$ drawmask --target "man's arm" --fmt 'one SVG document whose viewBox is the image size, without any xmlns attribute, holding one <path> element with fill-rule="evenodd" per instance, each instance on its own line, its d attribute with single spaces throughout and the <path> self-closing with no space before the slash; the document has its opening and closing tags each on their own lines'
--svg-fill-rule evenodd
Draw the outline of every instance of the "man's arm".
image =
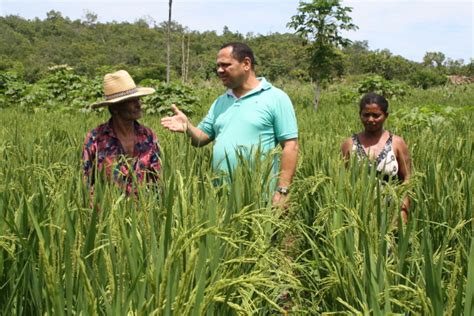
<svg viewBox="0 0 474 316">
<path fill-rule="evenodd" d="M 191 144 L 196 147 L 204 146 L 211 142 L 210 137 L 204 132 L 198 128 L 192 125 L 185 114 L 178 109 L 176 105 L 172 104 L 172 109 L 175 115 L 170 117 L 166 117 L 161 119 L 161 125 L 167 129 L 171 131 L 176 132 L 186 133 L 191 139 Z"/>
<path fill-rule="evenodd" d="M 291 183 L 296 169 L 298 154 L 298 140 L 299 139 L 295 138 L 279 142 L 283 149 L 281 157 L 280 178 L 279 176 L 278 187 L 287 188 Z M 273 203 L 279 203 L 282 198 L 282 194 L 279 192 L 275 192 L 273 199 Z"/>
<path fill-rule="evenodd" d="M 191 144 L 196 147 L 201 147 L 206 145 L 211 142 L 211 140 L 209 136 L 204 132 L 198 128 L 194 126 L 188 121 L 185 132 L 191 139 Z"/>
</svg>

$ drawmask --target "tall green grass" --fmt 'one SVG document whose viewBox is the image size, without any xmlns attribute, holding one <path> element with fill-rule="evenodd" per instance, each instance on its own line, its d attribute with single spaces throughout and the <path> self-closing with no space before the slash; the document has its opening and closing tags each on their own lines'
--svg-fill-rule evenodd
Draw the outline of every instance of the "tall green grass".
<svg viewBox="0 0 474 316">
<path fill-rule="evenodd" d="M 269 161 L 262 161 L 251 167 L 240 168 L 233 175 L 233 184 L 214 185 L 216 177 L 210 170 L 211 148 L 194 149 L 183 135 L 162 131 L 157 117 L 145 117 L 142 121 L 157 132 L 163 152 L 163 176 L 159 191 L 140 186 L 137 198 L 126 198 L 112 185 L 98 181 L 94 197 L 100 212 L 90 210 L 88 190 L 83 186 L 80 168 L 81 147 L 86 131 L 108 118 L 102 115 L 47 113 L 27 114 L 13 109 L 1 110 L 0 116 L 0 313 L 12 315 L 34 314 L 60 314 L 251 315 L 265 315 L 284 312 L 277 303 L 282 293 L 289 292 L 295 314 L 343 313 L 348 314 L 467 314 L 474 314 L 473 163 L 473 111 L 464 111 L 438 125 L 426 126 L 392 125 L 389 117 L 387 128 L 406 139 L 412 154 L 415 174 L 408 185 L 383 185 L 363 166 L 354 163 L 345 169 L 338 149 L 343 139 L 360 129 L 357 104 L 337 105 L 337 89 L 323 95 L 321 107 L 315 114 L 310 108 L 311 88 L 288 85 L 284 87 L 294 99 L 299 120 L 301 152 L 288 210 L 272 210 L 267 192 Z M 470 87 L 453 95 L 442 89 L 414 92 L 408 99 L 391 102 L 393 110 L 435 103 L 445 106 L 464 107 L 473 105 L 474 89 Z M 397 222 L 401 199 L 406 193 L 411 197 L 410 221 L 404 226 Z M 216 89 L 202 89 L 203 106 L 192 120 L 197 122 L 217 93 Z"/>
</svg>

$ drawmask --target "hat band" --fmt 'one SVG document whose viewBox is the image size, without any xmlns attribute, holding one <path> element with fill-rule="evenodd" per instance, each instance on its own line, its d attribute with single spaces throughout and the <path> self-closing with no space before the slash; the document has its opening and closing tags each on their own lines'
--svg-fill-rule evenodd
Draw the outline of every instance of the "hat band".
<svg viewBox="0 0 474 316">
<path fill-rule="evenodd" d="M 107 101 L 113 99 L 124 96 L 130 95 L 135 93 L 138 92 L 137 88 L 133 88 L 133 89 L 128 90 L 115 93 L 114 94 L 106 95 L 105 98 Z"/>
</svg>

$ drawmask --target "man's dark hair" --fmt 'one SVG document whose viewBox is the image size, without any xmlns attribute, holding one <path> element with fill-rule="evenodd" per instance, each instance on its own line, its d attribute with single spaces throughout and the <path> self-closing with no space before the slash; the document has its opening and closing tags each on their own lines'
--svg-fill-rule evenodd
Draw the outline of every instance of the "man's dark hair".
<svg viewBox="0 0 474 316">
<path fill-rule="evenodd" d="M 252 50 L 247 44 L 238 42 L 231 42 L 223 45 L 220 49 L 223 49 L 228 47 L 232 47 L 232 56 L 241 63 L 247 56 L 250 60 L 251 62 L 251 66 L 252 70 L 256 64 L 254 54 Z"/>
<path fill-rule="evenodd" d="M 372 92 L 365 95 L 364 95 L 360 101 L 359 105 L 360 109 L 360 113 L 364 109 L 366 105 L 373 104 L 377 104 L 384 113 L 387 114 L 388 112 L 388 102 L 384 96 Z"/>
</svg>

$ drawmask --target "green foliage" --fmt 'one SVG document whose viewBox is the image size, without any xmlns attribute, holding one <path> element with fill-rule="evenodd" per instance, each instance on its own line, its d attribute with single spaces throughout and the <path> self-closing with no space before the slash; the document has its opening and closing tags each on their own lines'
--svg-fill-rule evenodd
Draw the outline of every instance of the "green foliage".
<svg viewBox="0 0 474 316">
<path fill-rule="evenodd" d="M 344 55 L 346 72 L 350 74 L 359 74 L 365 72 L 362 66 L 362 62 L 369 52 L 369 45 L 367 40 L 363 41 L 355 41 L 351 43 L 347 46 L 342 49 Z"/>
<path fill-rule="evenodd" d="M 57 65 L 49 68 L 46 76 L 35 84 L 31 85 L 24 82 L 13 75 L 6 73 L 0 73 L 2 80 L 2 103 L 3 107 L 15 106 L 27 111 L 42 111 L 51 110 L 72 111 L 83 110 L 88 104 L 92 103 L 102 96 L 102 81 L 100 78 L 90 79 L 76 74 L 72 68 L 66 65 Z"/>
<path fill-rule="evenodd" d="M 472 61 L 466 65 L 461 60 L 443 59 L 441 53 L 428 53 L 425 64 L 407 60 L 400 56 L 394 56 L 387 50 L 370 51 L 366 40 L 352 44 L 341 36 L 341 29 L 351 29 L 351 23 L 348 17 L 350 10 L 341 6 L 341 1 L 327 0 L 301 3 L 300 9 L 309 11 L 297 19 L 293 18 L 289 25 L 297 26 L 297 34 L 281 34 L 277 33 L 264 35 L 250 33 L 245 36 L 226 28 L 221 36 L 214 31 L 199 32 L 191 30 L 173 21 L 171 25 L 171 77 L 174 81 L 187 73 L 187 81 L 210 80 L 215 77 L 215 60 L 217 52 L 222 43 L 229 41 L 244 41 L 252 47 L 258 60 L 257 72 L 266 76 L 271 80 L 298 80 L 309 83 L 317 78 L 329 80 L 342 74 L 357 75 L 370 73 L 380 75 L 386 79 L 407 80 L 412 72 L 419 68 L 434 68 L 430 65 L 442 65 L 435 68 L 447 74 L 474 76 Z M 147 78 L 164 80 L 166 76 L 166 54 L 163 53 L 166 41 L 166 24 L 139 18 L 135 23 L 99 23 L 94 12 L 85 12 L 83 20 L 71 20 L 56 11 L 49 11 L 45 20 L 28 20 L 14 15 L 0 16 L 0 71 L 15 71 L 19 78 L 31 83 L 41 80 L 48 74 L 47 69 L 54 65 L 67 64 L 74 68 L 77 74 L 92 77 L 104 75 L 102 68 L 127 69 L 138 82 Z M 317 22 L 325 16 L 329 18 L 321 26 Z M 320 27 L 321 32 L 312 32 Z M 189 59 L 185 56 L 189 48 Z M 321 13 L 312 16 L 310 12 Z M 302 28 L 306 22 L 307 29 Z"/>
<path fill-rule="evenodd" d="M 401 83 L 392 82 L 385 79 L 377 75 L 373 76 L 370 76 L 365 79 L 359 84 L 358 89 L 358 93 L 364 94 L 370 92 L 374 92 L 384 96 L 389 99 L 394 99 L 401 98 L 405 96 L 409 93 L 408 88 L 405 84 Z"/>
<path fill-rule="evenodd" d="M 92 79 L 79 75 L 70 67 L 66 65 L 61 65 L 48 68 L 48 73 L 43 79 L 32 85 L 24 83 L 15 74 L 4 72 L 0 73 L 0 92 L 1 100 L 0 107 L 16 106 L 25 110 L 34 112 L 55 110 L 66 111 L 87 111 L 87 106 L 103 98 L 102 85 L 102 78 L 97 77 Z M 176 103 L 184 113 L 190 114 L 194 112 L 200 101 L 195 92 L 190 86 L 177 83 L 166 84 L 154 79 L 147 79 L 140 82 L 144 86 L 154 87 L 158 92 L 143 99 L 143 108 L 147 114 L 163 114 L 169 112 L 171 104 Z M 112 71 L 110 67 L 102 67 L 102 72 Z"/>
<path fill-rule="evenodd" d="M 336 100 L 337 104 L 342 105 L 348 105 L 355 104 L 357 103 L 359 98 L 360 98 L 360 94 L 357 89 L 350 86 L 349 86 L 342 85 L 338 87 L 337 92 L 337 98 Z"/>
<path fill-rule="evenodd" d="M 277 78 L 281 78 L 285 76 L 284 75 L 288 73 L 288 71 L 285 66 L 284 62 L 277 61 L 273 61 L 268 64 L 268 65 L 264 71 L 262 71 L 262 76 L 266 77 L 268 80 L 273 81 L 277 79 Z"/>
<path fill-rule="evenodd" d="M 448 84 L 437 87 L 442 93 L 442 96 L 447 99 L 455 99 L 457 96 L 466 94 L 470 89 L 469 85 L 450 85 Z"/>
<path fill-rule="evenodd" d="M 134 67 L 130 69 L 130 73 L 136 82 L 141 82 L 142 80 L 149 79 L 153 79 L 163 81 L 166 79 L 166 65 L 164 64 L 150 64 L 149 66 L 145 67 L 141 66 L 137 67 Z M 114 68 L 118 70 L 118 67 Z M 121 67 L 124 68 L 128 68 L 126 67 Z"/>
<path fill-rule="evenodd" d="M 409 81 L 412 86 L 424 89 L 441 85 L 444 85 L 447 81 L 447 76 L 440 72 L 434 69 L 423 68 L 418 70 L 414 72 L 410 75 Z"/>
<path fill-rule="evenodd" d="M 143 117 L 143 123 L 156 131 L 162 148 L 163 175 L 159 184 L 162 195 L 139 186 L 137 199 L 124 197 L 114 186 L 98 181 L 94 198 L 101 212 L 90 209 L 89 192 L 82 181 L 80 153 L 85 133 L 106 118 L 89 113 L 62 113 L 58 111 L 32 114 L 13 107 L 0 110 L 0 218 L 0 315 L 119 315 L 123 314 L 164 315 L 269 315 L 286 313 L 276 304 L 281 292 L 289 292 L 293 303 L 290 315 L 348 314 L 385 315 L 471 315 L 474 304 L 473 184 L 473 109 L 474 89 L 472 85 L 449 98 L 443 96 L 443 89 L 416 90 L 402 101 L 390 102 L 403 111 L 391 113 L 386 124 L 406 140 L 416 171 L 409 183 L 401 186 L 390 182 L 381 188 L 378 178 L 364 166 L 350 160 L 347 168 L 340 156 L 340 142 L 361 128 L 356 107 L 336 103 L 339 87 L 326 93 L 318 113 L 305 108 L 312 100 L 311 85 L 288 82 L 284 87 L 294 101 L 298 119 L 300 147 L 298 167 L 285 214 L 271 207 L 265 185 L 268 181 L 268 161 L 259 161 L 253 170 L 244 165 L 235 174 L 235 183 L 216 187 L 213 183 L 216 175 L 210 170 L 211 148 L 194 149 L 184 135 L 165 132 L 154 117 Z M 429 116 L 440 115 L 445 118 L 442 125 L 413 123 L 402 130 L 397 120 L 413 108 Z M 411 199 L 408 225 L 397 227 L 396 223 L 401 200 L 407 193 Z M 211 99 L 222 87 L 213 86 L 201 94 Z"/>
<path fill-rule="evenodd" d="M 446 126 L 461 116 L 474 112 L 474 107 L 472 106 L 457 107 L 449 106 L 445 106 L 437 104 L 426 104 L 410 108 L 406 107 L 402 107 L 393 112 L 391 116 L 392 123 L 400 129 L 403 130 L 410 128 L 422 129 L 435 127 Z"/>
<path fill-rule="evenodd" d="M 414 70 L 417 64 L 400 56 L 395 56 L 387 49 L 373 51 L 361 56 L 358 62 L 362 73 L 369 73 L 381 76 L 387 80 L 391 80 L 395 79 L 400 80 L 406 80 L 408 75 Z"/>
<path fill-rule="evenodd" d="M 0 108 L 3 108 L 15 103 L 24 95 L 27 88 L 27 84 L 21 81 L 15 73 L 11 72 L 0 72 Z"/>
<path fill-rule="evenodd" d="M 83 76 L 76 74 L 72 68 L 66 65 L 60 65 L 49 68 L 49 74 L 42 82 L 47 90 L 52 94 L 52 98 L 57 102 L 64 105 L 62 107 L 81 108 L 88 104 L 92 100 L 103 97 L 102 84 L 102 80 L 99 79 L 91 80 Z"/>
<path fill-rule="evenodd" d="M 435 67 L 440 68 L 443 64 L 446 58 L 444 54 L 441 52 L 426 52 L 423 58 L 423 64 L 426 66 L 431 67 Z"/>
<path fill-rule="evenodd" d="M 170 115 L 172 114 L 170 108 L 172 104 L 176 104 L 179 108 L 182 111 L 186 114 L 190 114 L 194 112 L 196 107 L 199 105 L 199 100 L 191 86 L 178 83 L 167 83 L 151 79 L 147 79 L 139 83 L 143 86 L 152 87 L 156 89 L 155 93 L 143 98 L 143 109 L 148 114 L 165 114 Z"/>
</svg>

